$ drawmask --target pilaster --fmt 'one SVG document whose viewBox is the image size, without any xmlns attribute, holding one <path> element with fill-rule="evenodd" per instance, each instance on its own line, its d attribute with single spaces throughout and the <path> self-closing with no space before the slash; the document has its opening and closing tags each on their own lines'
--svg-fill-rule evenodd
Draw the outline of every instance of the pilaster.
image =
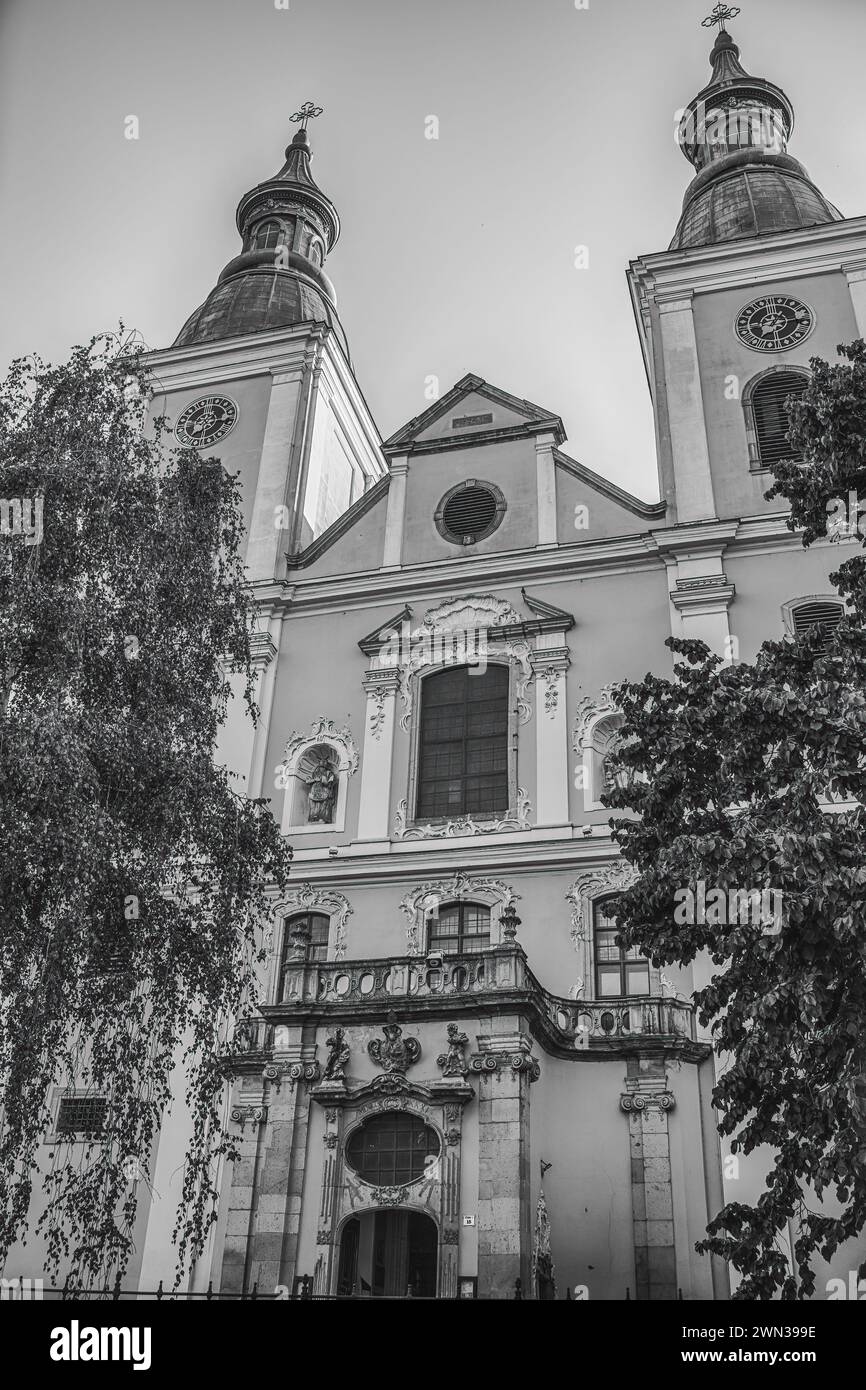
<svg viewBox="0 0 866 1390">
<path fill-rule="evenodd" d="M 365 721 L 364 747 L 361 771 L 360 806 L 358 828 L 358 840 L 384 842 L 389 839 L 389 819 L 392 763 L 396 713 L 396 696 L 399 685 L 399 670 L 395 668 L 373 669 L 367 672 L 363 683 L 367 698 Z"/>
<path fill-rule="evenodd" d="M 388 492 L 383 559 L 383 568 L 399 567 L 402 563 L 402 557 L 409 461 L 407 457 L 395 457 L 390 462 L 390 480 Z"/>
<path fill-rule="evenodd" d="M 555 437 L 551 432 L 536 436 L 536 467 L 538 534 L 537 547 L 556 546 L 557 538 L 556 469 L 554 455 Z"/>
<path fill-rule="evenodd" d="M 566 675 L 570 661 L 564 633 L 541 634 L 538 640 L 538 648 L 531 654 L 536 686 L 537 821 L 537 825 L 563 825 L 569 822 L 569 760 L 566 685 Z M 548 636 L 558 645 L 542 646 Z"/>
<path fill-rule="evenodd" d="M 531 1252 L 531 1228 L 529 1162 L 529 1101 L 531 1080 L 539 1071 L 530 1054 L 531 1042 L 520 1016 L 503 1016 L 491 1021 L 491 1032 L 478 1038 L 481 1066 L 472 1065 L 479 1077 L 478 1293 L 481 1298 L 512 1298 L 518 1277 L 524 1290 L 529 1288 Z"/>
<path fill-rule="evenodd" d="M 691 294 L 681 294 L 676 297 L 658 300 L 661 330 L 663 363 L 670 430 L 671 451 L 675 482 L 677 520 L 682 523 L 715 517 L 715 511 L 701 382 Z"/>
<path fill-rule="evenodd" d="M 677 1277 L 668 1117 L 676 1099 L 668 1089 L 664 1061 L 652 1058 L 629 1058 L 625 1093 L 620 1096 L 620 1109 L 628 1115 L 635 1260 L 636 1298 L 640 1301 L 673 1300 L 677 1298 Z"/>
</svg>

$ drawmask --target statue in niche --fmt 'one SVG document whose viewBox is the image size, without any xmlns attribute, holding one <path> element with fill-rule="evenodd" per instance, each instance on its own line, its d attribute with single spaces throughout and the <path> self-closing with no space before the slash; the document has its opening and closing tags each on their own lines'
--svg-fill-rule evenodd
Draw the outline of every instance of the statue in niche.
<svg viewBox="0 0 866 1390">
<path fill-rule="evenodd" d="M 468 1072 L 464 1056 L 464 1050 L 469 1041 L 466 1033 L 461 1032 L 457 1024 L 452 1022 L 447 1025 L 447 1040 L 448 1052 L 437 1057 L 437 1063 L 441 1069 L 443 1077 L 463 1077 Z"/>
<path fill-rule="evenodd" d="M 350 1055 L 350 1048 L 346 1040 L 345 1029 L 337 1028 L 332 1036 L 326 1038 L 326 1045 L 329 1051 L 323 1074 L 323 1080 L 345 1080 L 345 1068 L 349 1061 Z"/>
<path fill-rule="evenodd" d="M 333 821 L 338 789 L 338 774 L 327 759 L 323 759 L 314 768 L 307 784 L 308 792 L 308 823 L 317 823 L 328 824 Z"/>
</svg>

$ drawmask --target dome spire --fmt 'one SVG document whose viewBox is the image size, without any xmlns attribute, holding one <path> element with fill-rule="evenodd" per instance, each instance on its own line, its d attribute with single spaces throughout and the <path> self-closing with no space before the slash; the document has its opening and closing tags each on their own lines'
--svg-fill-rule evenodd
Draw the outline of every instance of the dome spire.
<svg viewBox="0 0 866 1390">
<path fill-rule="evenodd" d="M 346 340 L 336 312 L 336 293 L 322 266 L 340 236 L 340 220 L 335 205 L 316 183 L 310 168 L 312 157 L 307 124 L 322 114 L 323 108 L 308 100 L 289 119 L 300 126 L 285 151 L 285 163 L 277 173 L 248 191 L 238 204 L 236 222 L 244 247 L 223 269 L 215 289 L 184 326 L 174 345 L 245 334 L 305 322 L 325 322 L 334 330 L 348 356 Z"/>
<path fill-rule="evenodd" d="M 678 249 L 803 228 L 842 219 L 840 213 L 821 194 L 802 165 L 786 149 L 794 126 L 794 108 L 783 90 L 767 79 L 750 75 L 740 62 L 740 51 L 725 24 L 740 13 L 738 8 L 719 3 L 702 22 L 704 27 L 719 27 L 710 58 L 712 79 L 685 108 L 678 128 L 678 142 L 697 173 L 686 191 L 682 216 L 670 249 Z"/>
</svg>

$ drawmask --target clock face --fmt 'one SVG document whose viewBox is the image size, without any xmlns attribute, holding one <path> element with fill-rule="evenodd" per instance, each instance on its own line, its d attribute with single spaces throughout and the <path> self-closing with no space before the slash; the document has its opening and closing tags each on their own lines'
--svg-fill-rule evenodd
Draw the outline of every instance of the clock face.
<svg viewBox="0 0 866 1390">
<path fill-rule="evenodd" d="M 238 418 L 238 408 L 235 402 L 228 397 L 215 395 L 200 398 L 192 402 L 184 409 L 175 426 L 175 435 L 180 444 L 201 448 L 210 447 L 225 438 L 234 427 Z"/>
<path fill-rule="evenodd" d="M 814 313 L 809 306 L 796 299 L 786 296 L 774 295 L 758 299 L 745 306 L 739 313 L 735 322 L 735 330 L 739 339 L 750 349 L 765 352 L 778 352 L 795 346 L 804 340 L 811 332 L 815 323 Z"/>
</svg>

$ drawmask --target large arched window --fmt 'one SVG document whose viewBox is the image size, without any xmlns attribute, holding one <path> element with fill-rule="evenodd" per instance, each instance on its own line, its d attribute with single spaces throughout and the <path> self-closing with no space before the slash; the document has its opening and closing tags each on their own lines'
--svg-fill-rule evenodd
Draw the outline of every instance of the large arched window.
<svg viewBox="0 0 866 1390">
<path fill-rule="evenodd" d="M 452 954 L 478 954 L 490 947 L 490 909 L 486 905 L 470 902 L 454 902 L 439 906 L 438 915 L 430 919 L 427 950 L 431 953 Z"/>
<path fill-rule="evenodd" d="M 758 471 L 770 468 L 781 459 L 788 458 L 799 461 L 802 457 L 788 441 L 787 434 L 790 422 L 786 404 L 790 398 L 802 396 L 810 379 L 806 371 L 787 368 L 772 368 L 757 378 L 745 389 L 743 397 L 751 468 Z"/>
<path fill-rule="evenodd" d="M 468 667 L 449 668 L 427 677 L 422 681 L 416 813 L 417 818 L 461 816 L 508 811 L 509 802 L 508 755 L 508 713 L 509 669 L 503 665 L 489 665 L 484 672 Z"/>
<path fill-rule="evenodd" d="M 611 899 L 604 899 L 593 903 L 595 980 L 595 994 L 598 999 L 643 996 L 650 993 L 649 962 L 636 948 L 625 950 L 618 942 L 619 930 L 610 910 Z"/>
</svg>

